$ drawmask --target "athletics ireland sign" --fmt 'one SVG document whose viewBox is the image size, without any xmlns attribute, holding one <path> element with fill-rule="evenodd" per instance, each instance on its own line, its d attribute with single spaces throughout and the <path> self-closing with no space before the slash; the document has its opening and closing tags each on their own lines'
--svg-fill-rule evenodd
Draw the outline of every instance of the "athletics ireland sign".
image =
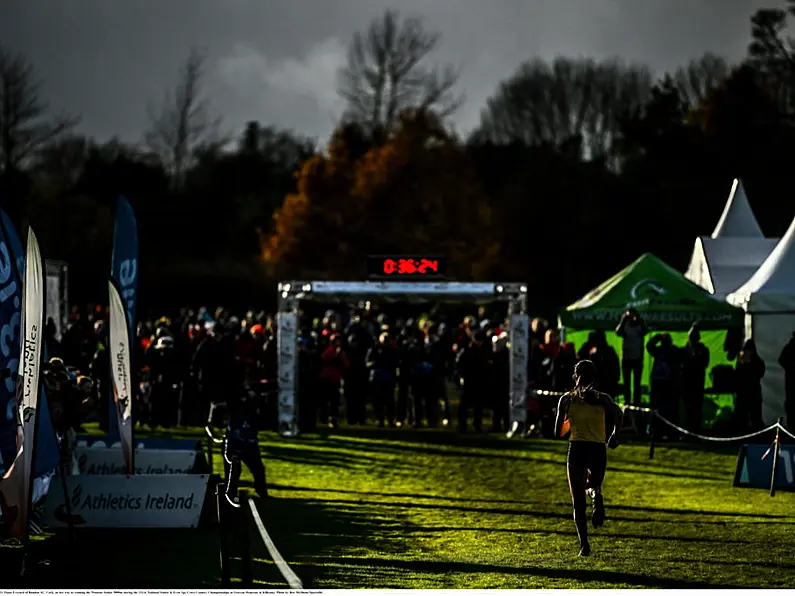
<svg viewBox="0 0 795 596">
<path fill-rule="evenodd" d="M 102 528 L 190 528 L 198 526 L 206 494 L 209 477 L 205 475 L 145 475 L 125 476 L 116 475 L 112 476 L 70 476 L 66 478 L 66 490 L 71 508 L 66 507 L 63 490 L 52 489 L 45 503 L 42 521 L 46 526 L 55 527 L 67 526 L 70 520 L 75 527 Z"/>
</svg>

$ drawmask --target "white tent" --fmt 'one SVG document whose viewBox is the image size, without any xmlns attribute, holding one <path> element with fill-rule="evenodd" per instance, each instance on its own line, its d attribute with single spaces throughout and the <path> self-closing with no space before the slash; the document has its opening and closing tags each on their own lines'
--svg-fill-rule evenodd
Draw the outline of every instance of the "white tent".
<svg viewBox="0 0 795 596">
<path fill-rule="evenodd" d="M 784 414 L 784 372 L 777 362 L 782 350 L 795 331 L 795 218 L 783 238 L 751 278 L 726 298 L 728 302 L 746 310 L 746 337 L 754 339 L 760 356 L 766 364 L 766 372 L 762 382 L 763 396 L 763 414 L 765 421 L 771 423 Z"/>
<path fill-rule="evenodd" d="M 741 181 L 734 178 L 729 197 L 718 223 L 711 236 L 712 239 L 728 237 L 757 238 L 763 238 L 764 236 L 751 208 L 750 204 Z"/>
<path fill-rule="evenodd" d="M 702 236 L 696 239 L 692 257 L 686 273 L 686 277 L 712 294 L 719 299 L 723 299 L 750 279 L 778 244 L 778 238 L 714 238 Z"/>
<path fill-rule="evenodd" d="M 711 236 L 702 236 L 697 238 L 685 277 L 712 293 L 717 298 L 722 299 L 745 283 L 757 270 L 776 246 L 778 239 L 765 238 L 752 211 L 741 181 L 735 179 L 727 202 L 718 223 Z"/>
</svg>

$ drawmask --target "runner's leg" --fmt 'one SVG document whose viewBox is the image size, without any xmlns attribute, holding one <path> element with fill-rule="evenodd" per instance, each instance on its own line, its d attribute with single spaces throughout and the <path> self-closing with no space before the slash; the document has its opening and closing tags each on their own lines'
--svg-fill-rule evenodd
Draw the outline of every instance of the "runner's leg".
<svg viewBox="0 0 795 596">
<path fill-rule="evenodd" d="M 580 544 L 580 556 L 588 556 L 590 553 L 590 545 L 588 539 L 587 516 L 587 508 L 585 488 L 586 478 L 586 468 L 576 461 L 576 451 L 573 458 L 571 442 L 569 445 L 569 454 L 567 466 L 568 478 L 574 513 L 574 520 Z"/>
<path fill-rule="evenodd" d="M 601 444 L 594 444 L 589 459 L 589 467 L 591 483 L 593 504 L 592 507 L 592 523 L 595 528 L 601 527 L 604 523 L 606 516 L 602 491 L 602 487 L 606 473 L 607 455 L 606 445 Z"/>
</svg>

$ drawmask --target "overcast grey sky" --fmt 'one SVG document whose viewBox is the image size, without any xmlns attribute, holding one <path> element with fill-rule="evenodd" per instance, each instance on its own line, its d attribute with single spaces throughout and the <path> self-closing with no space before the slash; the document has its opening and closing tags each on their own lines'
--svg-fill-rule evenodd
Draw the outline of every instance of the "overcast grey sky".
<svg viewBox="0 0 795 596">
<path fill-rule="evenodd" d="M 468 99 L 455 120 L 460 130 L 471 130 L 488 95 L 524 60 L 538 56 L 551 59 L 557 55 L 607 57 L 617 55 L 629 61 L 645 62 L 657 72 L 671 69 L 709 50 L 737 61 L 744 55 L 749 39 L 749 17 L 757 8 L 781 5 L 781 0 L 80 0 L 3 0 L 0 6 L 0 42 L 28 56 L 42 81 L 45 95 L 53 107 L 83 116 L 80 130 L 103 139 L 116 135 L 128 141 L 139 141 L 147 122 L 146 102 L 160 99 L 192 46 L 204 46 L 208 52 L 208 93 L 228 130 L 239 130 L 249 119 L 288 128 L 326 140 L 341 109 L 335 91 L 335 72 L 344 59 L 346 42 L 387 7 L 425 16 L 428 26 L 441 32 L 444 38 L 436 61 L 456 63 L 462 70 L 460 86 Z"/>
</svg>

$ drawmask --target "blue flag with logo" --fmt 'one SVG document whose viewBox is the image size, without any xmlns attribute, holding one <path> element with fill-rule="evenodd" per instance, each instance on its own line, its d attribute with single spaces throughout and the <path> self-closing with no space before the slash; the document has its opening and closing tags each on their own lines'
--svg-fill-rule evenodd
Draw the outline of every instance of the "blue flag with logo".
<svg viewBox="0 0 795 596">
<path fill-rule="evenodd" d="M 138 239 L 136 218 L 131 206 L 124 197 L 119 197 L 118 201 L 114 231 L 114 241 L 112 259 L 111 276 L 120 292 L 121 298 L 126 308 L 130 342 L 130 355 L 134 354 L 136 320 L 135 318 L 137 299 L 138 271 Z M 111 442 L 116 442 L 120 440 L 117 415 L 117 407 L 113 395 L 113 385 L 111 379 L 109 396 L 108 434 Z"/>
<path fill-rule="evenodd" d="M 14 252 L 10 246 L 9 233 L 14 231 L 6 215 L 3 211 L 0 216 L 2 223 L 0 229 L 0 369 L 10 369 L 12 375 L 0 381 L 0 457 L 5 468 L 9 467 L 17 455 L 17 425 L 15 393 L 20 354 L 21 296 L 21 279 L 18 274 L 18 263 L 14 261 L 17 255 L 22 254 L 24 263 L 24 253 Z"/>
<path fill-rule="evenodd" d="M 25 269 L 25 252 L 20 239 L 9 217 L 4 211 L 0 210 L 0 323 L 0 368 L 8 368 L 12 372 L 10 377 L 0 381 L 0 423 L 0 446 L 4 467 L 10 466 L 16 456 L 17 451 L 16 440 L 17 431 L 16 408 L 16 387 L 21 345 L 21 337 L 22 281 Z M 37 477 L 55 469 L 59 462 L 59 450 L 44 389 L 42 388 L 40 400 L 40 408 L 35 461 L 33 475 Z M 48 355 L 45 347 L 45 360 Z"/>
</svg>

